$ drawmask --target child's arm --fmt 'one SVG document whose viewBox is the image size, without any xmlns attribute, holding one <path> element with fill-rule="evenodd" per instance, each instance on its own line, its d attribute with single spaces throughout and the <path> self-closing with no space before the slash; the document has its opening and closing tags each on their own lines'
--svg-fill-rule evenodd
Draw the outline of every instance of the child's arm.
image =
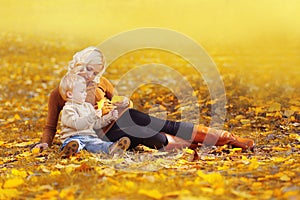
<svg viewBox="0 0 300 200">
<path fill-rule="evenodd" d="M 94 125 L 93 129 L 99 129 L 104 127 L 108 125 L 113 121 L 117 119 L 118 119 L 118 112 L 117 110 L 113 110 L 111 111 L 107 114 L 106 115 L 102 116 L 98 119 Z M 98 111 L 97 109 L 96 113 Z"/>
<path fill-rule="evenodd" d="M 89 128 L 89 126 L 93 124 L 97 119 L 98 118 L 95 112 L 91 112 L 89 115 L 80 117 L 77 112 L 73 107 L 69 106 L 65 106 L 63 109 L 61 119 L 62 124 L 65 126 L 78 130 L 83 130 Z"/>
</svg>

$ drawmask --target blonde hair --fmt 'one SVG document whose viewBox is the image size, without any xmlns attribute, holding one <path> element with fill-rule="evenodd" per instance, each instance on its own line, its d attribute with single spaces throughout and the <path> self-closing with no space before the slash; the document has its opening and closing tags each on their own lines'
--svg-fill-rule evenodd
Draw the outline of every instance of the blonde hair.
<svg viewBox="0 0 300 200">
<path fill-rule="evenodd" d="M 61 79 L 59 87 L 59 92 L 62 98 L 66 101 L 67 99 L 67 92 L 70 91 L 72 92 L 74 88 L 75 83 L 81 83 L 86 84 L 86 80 L 82 77 L 78 75 L 70 73 L 68 73 Z"/>
<path fill-rule="evenodd" d="M 84 64 L 103 64 L 103 67 L 105 63 L 103 54 L 102 53 L 97 47 L 90 46 L 74 54 L 72 61 L 69 62 L 68 71 L 76 74 L 77 73 L 82 69 L 85 68 Z"/>
</svg>

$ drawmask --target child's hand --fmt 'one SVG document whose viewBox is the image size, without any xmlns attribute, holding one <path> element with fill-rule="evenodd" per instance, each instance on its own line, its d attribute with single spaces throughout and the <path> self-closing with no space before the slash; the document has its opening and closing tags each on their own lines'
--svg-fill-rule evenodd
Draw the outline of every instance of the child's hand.
<svg viewBox="0 0 300 200">
<path fill-rule="evenodd" d="M 110 113 L 112 113 L 112 115 L 111 119 L 113 120 L 117 120 L 119 116 L 119 115 L 117 110 L 114 110 Z"/>
<path fill-rule="evenodd" d="M 108 122 L 110 123 L 110 122 L 118 119 L 118 111 L 117 110 L 113 110 L 111 111 L 107 114 L 103 116 L 103 119 Z"/>
<path fill-rule="evenodd" d="M 96 110 L 95 109 L 96 116 L 99 118 L 103 117 L 102 116 L 102 110 L 100 109 Z"/>
</svg>

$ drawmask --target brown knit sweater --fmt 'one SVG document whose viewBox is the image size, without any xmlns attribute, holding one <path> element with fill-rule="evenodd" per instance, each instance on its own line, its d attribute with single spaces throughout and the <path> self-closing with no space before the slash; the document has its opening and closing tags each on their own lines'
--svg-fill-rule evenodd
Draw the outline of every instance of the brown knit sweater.
<svg viewBox="0 0 300 200">
<path fill-rule="evenodd" d="M 59 93 L 59 90 L 57 86 L 51 93 L 48 102 L 48 114 L 46 123 L 41 140 L 42 143 L 46 143 L 50 146 L 52 145 L 53 139 L 57 131 L 57 126 L 60 113 L 63 108 L 64 104 L 65 106 L 65 101 L 64 101 Z M 105 78 L 103 76 L 100 80 L 100 83 L 96 85 L 95 83 L 88 84 L 87 89 L 87 95 L 86 102 L 93 104 L 91 105 L 95 105 L 97 101 L 101 100 L 102 97 L 103 99 L 103 91 L 104 93 L 106 98 L 110 100 L 113 96 L 114 89 L 113 85 Z"/>
</svg>

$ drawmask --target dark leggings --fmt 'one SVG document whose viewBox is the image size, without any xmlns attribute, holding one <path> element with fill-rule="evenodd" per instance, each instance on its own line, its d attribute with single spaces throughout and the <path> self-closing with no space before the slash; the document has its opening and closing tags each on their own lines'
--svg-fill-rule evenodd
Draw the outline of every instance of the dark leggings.
<svg viewBox="0 0 300 200">
<path fill-rule="evenodd" d="M 114 142 L 121 138 L 125 136 L 130 138 L 131 142 L 130 148 L 133 148 L 140 144 L 153 148 L 159 149 L 168 144 L 168 141 L 166 135 L 162 133 L 165 133 L 180 137 L 188 141 L 191 137 L 194 125 L 191 123 L 170 121 L 157 118 L 141 112 L 134 109 L 128 109 L 122 115 L 105 135 L 103 139 Z"/>
</svg>

